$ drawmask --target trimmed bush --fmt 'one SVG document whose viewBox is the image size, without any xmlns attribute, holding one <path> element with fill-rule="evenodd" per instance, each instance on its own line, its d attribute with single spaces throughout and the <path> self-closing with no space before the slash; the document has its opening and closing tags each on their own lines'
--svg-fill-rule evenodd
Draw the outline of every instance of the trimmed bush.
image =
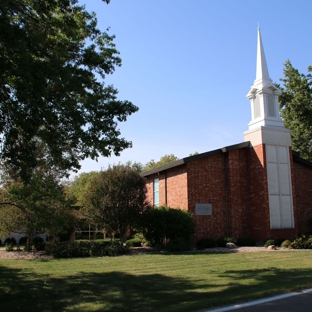
<svg viewBox="0 0 312 312">
<path fill-rule="evenodd" d="M 276 245 L 275 240 L 273 239 L 269 239 L 264 243 L 264 247 L 267 247 L 271 245 Z"/>
<path fill-rule="evenodd" d="M 212 248 L 216 247 L 216 243 L 214 239 L 210 238 L 204 238 L 197 241 L 196 246 L 196 247 L 198 250 L 202 250 L 208 248 Z"/>
<path fill-rule="evenodd" d="M 221 238 L 216 241 L 218 247 L 226 247 L 227 242 L 228 243 L 232 243 L 236 244 L 237 242 L 238 241 L 234 238 L 230 237 L 223 237 L 225 238 Z"/>
<path fill-rule="evenodd" d="M 237 244 L 240 246 L 254 246 L 256 245 L 256 241 L 252 238 L 244 237 L 239 238 L 237 240 Z"/>
<path fill-rule="evenodd" d="M 81 242 L 73 241 L 66 241 L 68 242 L 47 243 L 45 248 L 46 254 L 54 256 L 56 258 L 62 258 L 85 257 L 95 257 L 112 256 L 116 256 L 121 254 L 125 254 L 129 252 L 129 248 L 123 245 L 120 241 L 106 242 L 106 241 L 98 243 L 99 242 L 79 241 Z"/>
<path fill-rule="evenodd" d="M 302 235 L 297 237 L 289 244 L 289 248 L 298 249 L 312 249 L 312 235 Z"/>
<path fill-rule="evenodd" d="M 291 243 L 291 241 L 289 240 L 284 240 L 281 245 L 281 247 L 285 248 L 289 248 Z"/>
<path fill-rule="evenodd" d="M 126 244 L 128 245 L 126 246 L 133 247 L 140 247 L 142 246 L 142 242 L 140 238 L 134 238 L 127 240 Z"/>
<path fill-rule="evenodd" d="M 147 210 L 143 213 L 140 221 L 140 225 L 141 231 L 146 239 L 154 246 L 156 244 L 165 244 L 167 240 L 168 242 L 178 239 L 184 239 L 187 243 L 195 230 L 195 224 L 189 212 L 185 210 L 171 208 L 169 207 L 163 206 L 161 207 L 155 207 Z"/>
</svg>

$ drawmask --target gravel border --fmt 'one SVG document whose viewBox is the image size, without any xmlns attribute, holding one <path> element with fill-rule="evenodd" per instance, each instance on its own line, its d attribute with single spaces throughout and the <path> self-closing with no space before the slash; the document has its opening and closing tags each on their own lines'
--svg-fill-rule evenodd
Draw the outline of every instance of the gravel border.
<svg viewBox="0 0 312 312">
<path fill-rule="evenodd" d="M 300 251 L 312 251 L 312 249 L 298 249 L 278 248 L 274 250 L 270 250 L 265 247 L 243 247 L 229 248 L 218 247 L 214 248 L 210 248 L 198 251 L 190 251 L 190 253 L 226 253 L 249 252 L 271 252 Z M 0 259 L 28 260 L 49 260 L 54 258 L 51 256 L 45 255 L 42 251 L 38 252 L 34 251 L 29 252 L 25 251 L 16 251 L 8 252 L 4 250 L 0 250 Z M 147 247 L 135 247 L 137 248 L 131 248 L 130 256 L 131 255 L 147 253 L 158 253 L 153 248 Z M 165 251 L 160 251 L 160 253 L 168 253 Z"/>
</svg>

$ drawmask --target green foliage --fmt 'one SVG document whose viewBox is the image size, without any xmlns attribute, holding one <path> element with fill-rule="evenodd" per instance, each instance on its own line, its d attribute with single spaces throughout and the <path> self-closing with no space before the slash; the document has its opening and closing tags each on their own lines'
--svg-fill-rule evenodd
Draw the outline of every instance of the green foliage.
<svg viewBox="0 0 312 312">
<path fill-rule="evenodd" d="M 153 169 L 170 163 L 175 161 L 179 160 L 179 158 L 172 154 L 167 155 L 167 154 L 163 156 L 162 156 L 159 161 L 155 162 L 154 159 L 153 159 L 147 163 L 146 163 L 144 167 L 144 171 L 148 171 Z"/>
<path fill-rule="evenodd" d="M 161 207 L 155 207 L 151 209 L 145 211 L 142 216 L 141 223 L 142 232 L 146 238 L 152 245 L 165 243 L 167 241 L 173 241 L 178 239 L 188 243 L 190 236 L 194 233 L 195 229 L 195 224 L 191 215 L 187 211 L 179 209 L 170 208 L 170 207 L 163 206 Z"/>
<path fill-rule="evenodd" d="M 50 235 L 55 235 L 63 231 L 72 218 L 71 213 L 71 206 L 72 202 L 66 198 L 62 184 L 53 174 L 53 172 L 46 172 L 41 171 L 34 172 L 30 180 L 27 184 L 19 179 L 6 181 L 4 188 L 6 192 L 5 201 L 0 203 L 6 208 L 0 208 L 0 232 L 10 232 L 24 228 L 27 234 L 30 239 L 27 245 L 30 250 L 33 234 L 37 231 L 43 231 Z"/>
<path fill-rule="evenodd" d="M 129 251 L 128 247 L 123 245 L 121 241 L 105 242 L 96 242 L 82 241 L 78 242 L 77 241 L 73 242 L 67 242 L 47 243 L 45 250 L 46 254 L 51 255 L 56 258 L 62 258 L 85 257 L 95 257 L 112 256 L 116 256 L 122 254 L 127 254 Z"/>
<path fill-rule="evenodd" d="M 95 13 L 90 13 L 76 0 L 39 1 L 35 0 L 1 0 L 0 5 L 0 43 L 1 51 L 0 66 L 1 70 L 0 83 L 0 133 L 2 141 L 1 161 L 20 175 L 23 181 L 28 181 L 31 175 L 29 170 L 37 167 L 39 163 L 45 162 L 50 167 L 54 166 L 66 173 L 71 169 L 80 169 L 79 162 L 87 157 L 94 159 L 100 156 L 118 155 L 125 149 L 131 147 L 132 143 L 120 137 L 118 122 L 125 122 L 130 115 L 139 109 L 130 102 L 117 100 L 117 91 L 113 86 L 104 84 L 105 77 L 114 72 L 116 66 L 121 66 L 121 60 L 113 42 L 114 37 L 98 29 Z M 42 157 L 38 158 L 37 150 L 40 146 L 44 151 Z"/>
<path fill-rule="evenodd" d="M 142 240 L 139 238 L 134 238 L 127 240 L 126 244 L 128 245 L 126 246 L 133 247 L 141 247 L 142 245 Z"/>
<path fill-rule="evenodd" d="M 269 239 L 265 241 L 264 246 L 265 247 L 267 247 L 271 245 L 276 245 L 276 241 L 273 239 Z"/>
<path fill-rule="evenodd" d="M 12 243 L 6 243 L 5 246 L 5 250 L 8 252 L 14 251 L 14 248 L 16 245 Z"/>
<path fill-rule="evenodd" d="M 289 248 L 296 249 L 312 249 L 312 235 L 302 235 L 297 237 L 289 244 Z"/>
<path fill-rule="evenodd" d="M 291 243 L 291 241 L 289 240 L 284 240 L 281 244 L 280 246 L 284 248 L 289 248 L 289 247 Z"/>
<path fill-rule="evenodd" d="M 85 206 L 81 210 L 85 217 L 93 223 L 102 226 L 108 225 L 116 234 L 123 236 L 130 227 L 135 227 L 143 211 L 148 208 L 146 200 L 146 187 L 145 180 L 140 174 L 129 167 L 117 165 L 110 167 L 106 170 L 99 173 L 92 181 L 88 191 L 85 196 Z"/>
<path fill-rule="evenodd" d="M 232 243 L 237 244 L 237 239 L 230 237 L 223 237 L 225 238 L 221 238 L 216 241 L 216 242 L 219 248 L 220 247 L 226 247 L 227 242 L 228 243 Z"/>
<path fill-rule="evenodd" d="M 200 239 L 200 240 L 196 242 L 196 247 L 198 250 L 202 250 L 208 248 L 212 248 L 216 247 L 216 241 L 214 239 L 210 238 L 204 238 Z"/>
<path fill-rule="evenodd" d="M 256 243 L 255 239 L 247 237 L 241 237 L 237 239 L 237 244 L 240 246 L 255 246 L 256 244 Z"/>
<path fill-rule="evenodd" d="M 308 67 L 309 74 L 306 75 L 299 73 L 299 71 L 293 67 L 289 60 L 284 63 L 284 78 L 280 80 L 285 84 L 281 87 L 282 93 L 279 98 L 281 116 L 283 117 L 285 123 L 285 127 L 291 130 L 292 146 L 293 150 L 300 152 L 300 156 L 308 160 L 312 161 L 312 82 L 312 66 Z"/>
</svg>

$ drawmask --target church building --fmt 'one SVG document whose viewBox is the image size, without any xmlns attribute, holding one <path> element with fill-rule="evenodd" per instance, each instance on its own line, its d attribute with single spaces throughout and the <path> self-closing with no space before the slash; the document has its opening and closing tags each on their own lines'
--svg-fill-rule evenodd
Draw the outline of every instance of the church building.
<svg viewBox="0 0 312 312">
<path fill-rule="evenodd" d="M 259 28 L 258 30 L 257 63 L 256 78 L 247 96 L 251 104 L 251 120 L 244 135 L 244 142 L 184 158 L 179 160 L 143 173 L 147 184 L 147 197 L 151 204 L 155 206 L 166 205 L 173 208 L 179 208 L 187 210 L 192 214 L 196 223 L 196 231 L 193 237 L 193 243 L 202 238 L 243 237 L 253 238 L 258 242 L 263 242 L 269 238 L 289 238 L 312 231 L 310 226 L 312 218 L 312 163 L 304 159 L 296 152 L 292 152 L 290 130 L 284 128 L 284 123 L 279 114 L 279 96 L 281 92 L 270 79 Z"/>
</svg>

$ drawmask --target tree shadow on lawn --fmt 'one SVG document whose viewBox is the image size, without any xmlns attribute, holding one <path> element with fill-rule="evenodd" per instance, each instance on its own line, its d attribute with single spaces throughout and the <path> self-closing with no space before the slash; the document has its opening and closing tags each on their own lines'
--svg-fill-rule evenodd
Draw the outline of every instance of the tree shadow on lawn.
<svg viewBox="0 0 312 312">
<path fill-rule="evenodd" d="M 226 285 L 212 283 L 207 279 L 195 280 L 189 280 L 182 278 L 174 278 L 159 274 L 135 275 L 122 272 L 96 273 L 81 273 L 58 279 L 44 274 L 36 274 L 29 269 L 25 270 L 8 268 L 3 266 L 0 269 L 0 299 L 2 311 L 24 311 L 28 312 L 63 311 L 166 311 L 192 311 L 230 304 L 273 294 L 281 291 L 281 283 L 283 287 L 283 291 L 292 290 L 293 285 L 308 285 L 310 281 L 310 270 L 304 269 L 287 271 L 279 269 L 228 271 L 218 277 L 227 281 Z M 251 283 L 246 282 L 251 279 Z"/>
</svg>

